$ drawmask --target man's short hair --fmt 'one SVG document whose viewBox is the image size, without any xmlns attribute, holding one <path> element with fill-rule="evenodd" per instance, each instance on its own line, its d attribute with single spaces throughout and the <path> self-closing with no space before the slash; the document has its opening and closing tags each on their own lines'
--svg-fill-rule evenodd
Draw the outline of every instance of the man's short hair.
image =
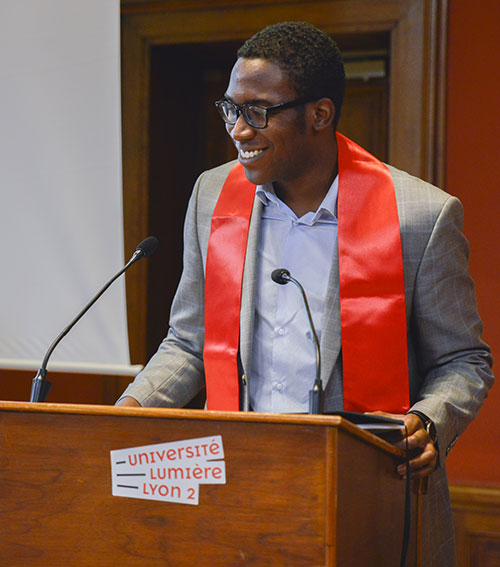
<svg viewBox="0 0 500 567">
<path fill-rule="evenodd" d="M 335 41 L 324 32 L 312 25 L 305 22 L 284 22 L 269 26 L 258 32 L 244 43 L 237 53 L 238 58 L 257 58 L 271 61 L 276 64 L 287 73 L 299 97 L 308 97 L 315 99 L 326 97 L 331 99 L 335 106 L 336 111 L 333 125 L 336 130 L 341 111 L 345 88 L 345 72 L 341 53 Z"/>
</svg>

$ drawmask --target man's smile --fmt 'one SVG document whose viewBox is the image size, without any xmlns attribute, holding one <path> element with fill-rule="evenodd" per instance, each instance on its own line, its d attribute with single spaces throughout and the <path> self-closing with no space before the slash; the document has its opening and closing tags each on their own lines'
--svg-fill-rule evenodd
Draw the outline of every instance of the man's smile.
<svg viewBox="0 0 500 567">
<path fill-rule="evenodd" d="M 262 149 L 248 150 L 239 149 L 239 153 L 240 161 L 250 161 L 254 159 L 259 157 L 265 150 L 265 148 Z"/>
</svg>

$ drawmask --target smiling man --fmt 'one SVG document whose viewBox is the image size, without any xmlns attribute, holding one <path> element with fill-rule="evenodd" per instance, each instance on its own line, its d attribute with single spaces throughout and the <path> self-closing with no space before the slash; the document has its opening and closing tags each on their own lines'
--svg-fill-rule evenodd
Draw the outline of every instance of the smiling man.
<svg viewBox="0 0 500 567">
<path fill-rule="evenodd" d="M 206 386 L 208 409 L 278 412 L 307 412 L 309 394 L 315 374 L 315 349 L 301 297 L 293 286 L 278 286 L 270 277 L 275 268 L 286 267 L 305 287 L 321 348 L 321 381 L 325 390 L 324 410 L 380 411 L 398 416 L 407 424 L 409 446 L 420 451 L 410 464 L 415 478 L 429 477 L 429 492 L 423 498 L 422 565 L 454 566 L 454 546 L 445 459 L 460 434 L 475 416 L 493 381 L 490 351 L 483 341 L 472 281 L 468 273 L 468 246 L 461 232 L 462 210 L 459 201 L 441 190 L 381 162 L 337 132 L 345 86 L 344 70 L 340 53 L 330 37 L 309 24 L 290 22 L 267 27 L 242 45 L 223 99 L 215 103 L 238 152 L 238 160 L 202 174 L 196 184 L 186 216 L 184 270 L 172 308 L 169 332 L 158 351 L 117 403 L 121 405 L 180 407 Z"/>
<path fill-rule="evenodd" d="M 292 209 L 298 218 L 309 211 L 316 211 L 336 176 L 337 167 L 336 160 L 336 143 L 333 124 L 336 114 L 333 101 L 318 93 L 297 97 L 297 91 L 287 73 L 277 63 L 263 59 L 240 57 L 233 68 L 225 98 L 217 103 L 220 112 L 227 125 L 227 130 L 238 151 L 239 162 L 243 165 L 247 179 L 257 186 L 272 182 L 274 191 L 278 197 Z M 241 113 L 244 119 L 238 119 Z"/>
</svg>

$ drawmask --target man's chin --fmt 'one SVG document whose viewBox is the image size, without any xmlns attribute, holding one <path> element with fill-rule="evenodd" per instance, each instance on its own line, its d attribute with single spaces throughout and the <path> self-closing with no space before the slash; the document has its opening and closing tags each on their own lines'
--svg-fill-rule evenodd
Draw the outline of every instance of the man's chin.
<svg viewBox="0 0 500 567">
<path fill-rule="evenodd" d="M 263 185 L 267 183 L 271 182 L 271 175 L 265 172 L 256 169 L 243 166 L 244 168 L 245 175 L 250 182 L 255 185 Z"/>
</svg>

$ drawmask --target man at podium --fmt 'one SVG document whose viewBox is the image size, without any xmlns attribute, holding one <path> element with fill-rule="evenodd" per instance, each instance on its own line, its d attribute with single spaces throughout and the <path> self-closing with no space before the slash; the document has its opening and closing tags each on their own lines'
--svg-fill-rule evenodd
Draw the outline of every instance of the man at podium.
<svg viewBox="0 0 500 567">
<path fill-rule="evenodd" d="M 208 409 L 268 412 L 308 412 L 310 389 L 324 389 L 323 411 L 386 412 L 400 417 L 407 426 L 409 447 L 421 451 L 411 462 L 412 475 L 419 479 L 430 475 L 428 492 L 423 501 L 422 563 L 426 566 L 454 565 L 453 529 L 444 461 L 457 439 L 477 413 L 493 381 L 489 349 L 482 339 L 473 283 L 468 272 L 468 245 L 461 231 L 463 214 L 460 201 L 439 189 L 383 163 L 337 131 L 345 88 L 344 66 L 338 49 L 331 37 L 306 23 L 289 22 L 266 27 L 241 46 L 224 97 L 215 104 L 238 151 L 238 160 L 203 173 L 196 182 L 185 221 L 184 269 L 172 307 L 169 332 L 150 362 L 118 400 L 118 405 L 182 407 L 206 387 Z M 277 284 L 298 281 L 306 291 L 314 331 L 297 287 Z M 314 340 L 317 335 L 321 359 L 318 371 Z M 283 282 L 270 275 L 282 267 Z"/>
</svg>

